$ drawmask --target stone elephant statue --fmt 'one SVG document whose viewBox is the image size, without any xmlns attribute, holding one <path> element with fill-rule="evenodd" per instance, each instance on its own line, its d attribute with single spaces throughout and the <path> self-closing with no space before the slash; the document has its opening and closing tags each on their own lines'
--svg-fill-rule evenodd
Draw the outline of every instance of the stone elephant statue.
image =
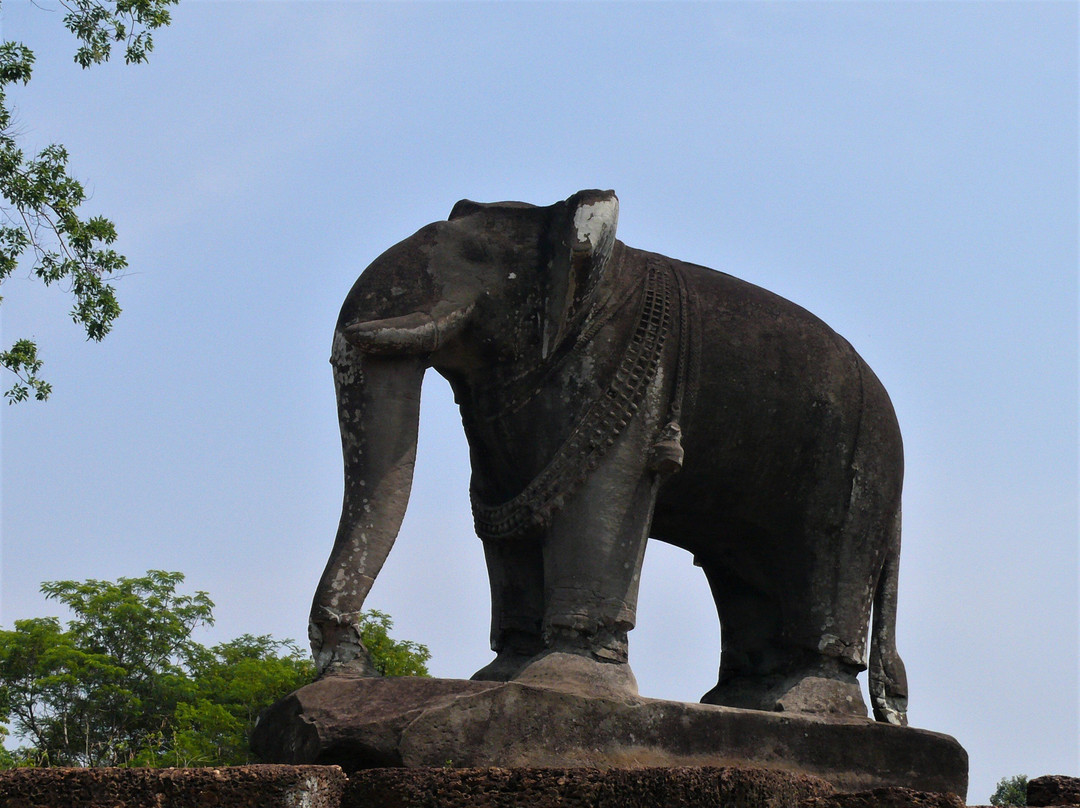
<svg viewBox="0 0 1080 808">
<path fill-rule="evenodd" d="M 906 676 L 894 643 L 902 474 L 902 442 L 893 408 L 881 383 L 850 344 L 810 313 L 783 298 L 726 274 L 629 247 L 615 238 L 619 204 L 614 192 L 588 190 L 545 208 L 522 203 L 457 203 L 446 221 L 433 222 L 379 256 L 358 279 L 342 306 L 332 347 L 345 468 L 344 506 L 334 547 L 314 598 L 309 633 L 319 672 L 375 673 L 357 632 L 356 616 L 396 537 L 407 504 L 415 456 L 422 375 L 431 366 L 450 381 L 471 450 L 471 497 L 477 533 L 483 540 L 491 587 L 493 660 L 473 678 L 582 689 L 604 695 L 637 692 L 627 660 L 627 632 L 634 627 L 639 576 L 647 537 L 688 549 L 707 577 L 719 612 L 722 646 L 719 681 L 702 702 L 756 709 L 867 715 L 856 676 L 868 666 L 874 715 L 879 721 L 906 724 Z"/>
</svg>

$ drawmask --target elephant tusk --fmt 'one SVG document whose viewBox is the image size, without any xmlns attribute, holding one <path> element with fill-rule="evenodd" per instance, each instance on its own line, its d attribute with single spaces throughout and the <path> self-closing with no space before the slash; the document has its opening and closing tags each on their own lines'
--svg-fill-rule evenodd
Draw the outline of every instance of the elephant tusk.
<svg viewBox="0 0 1080 808">
<path fill-rule="evenodd" d="M 351 324 L 342 329 L 343 336 L 351 343 L 366 353 L 396 355 L 404 354 L 409 355 L 430 353 L 438 349 L 451 337 L 461 330 L 473 308 L 471 304 L 437 317 L 421 312 L 417 312 L 393 318 Z"/>
<path fill-rule="evenodd" d="M 438 343 L 438 329 L 433 320 L 426 314 L 418 313 L 392 319 L 352 324 L 343 330 L 343 334 L 348 341 L 365 352 L 378 354 L 383 353 L 393 354 L 402 353 L 426 353 L 434 350 Z"/>
</svg>

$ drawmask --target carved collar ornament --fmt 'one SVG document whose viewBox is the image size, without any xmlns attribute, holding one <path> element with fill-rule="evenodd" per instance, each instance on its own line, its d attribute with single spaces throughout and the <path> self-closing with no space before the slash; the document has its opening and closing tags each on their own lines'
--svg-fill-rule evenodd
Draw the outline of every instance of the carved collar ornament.
<svg viewBox="0 0 1080 808">
<path fill-rule="evenodd" d="M 685 290 L 673 267 L 659 256 L 649 256 L 644 289 L 638 308 L 637 323 L 626 344 L 619 364 L 606 390 L 596 398 L 542 471 L 518 494 L 506 502 L 493 504 L 482 501 L 475 488 L 470 491 L 476 532 L 484 541 L 519 538 L 548 525 L 552 517 L 593 471 L 641 406 L 646 391 L 656 376 L 671 328 L 674 308 L 678 306 L 685 313 Z M 670 474 L 682 467 L 682 452 L 678 419 L 685 380 L 687 333 L 685 317 L 681 317 L 680 348 L 675 390 L 667 422 L 654 443 L 650 465 L 660 475 Z M 614 311 L 608 308 L 608 314 L 587 324 L 574 344 L 575 351 L 587 344 Z"/>
</svg>

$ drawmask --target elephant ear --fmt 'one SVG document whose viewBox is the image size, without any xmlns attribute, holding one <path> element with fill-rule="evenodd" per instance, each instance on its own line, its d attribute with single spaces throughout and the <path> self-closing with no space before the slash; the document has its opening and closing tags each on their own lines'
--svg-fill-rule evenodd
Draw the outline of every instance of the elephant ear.
<svg viewBox="0 0 1080 808">
<path fill-rule="evenodd" d="M 467 199 L 462 199 L 455 204 L 448 218 L 448 222 L 459 218 L 470 215 L 479 211 L 485 207 L 482 203 L 478 203 Z"/>
<path fill-rule="evenodd" d="M 614 191 L 582 190 L 554 207 L 550 236 L 552 251 L 545 293 L 545 315 L 543 339 L 543 357 L 549 356 L 582 319 L 589 309 L 594 291 L 604 276 L 614 245 L 618 219 L 619 203 Z"/>
</svg>

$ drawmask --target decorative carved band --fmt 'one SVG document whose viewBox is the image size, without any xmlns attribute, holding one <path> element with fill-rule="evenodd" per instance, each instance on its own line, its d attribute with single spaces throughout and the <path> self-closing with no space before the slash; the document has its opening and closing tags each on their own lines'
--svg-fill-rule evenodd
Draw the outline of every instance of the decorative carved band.
<svg viewBox="0 0 1080 808">
<path fill-rule="evenodd" d="M 583 417 L 543 470 L 514 498 L 497 505 L 482 502 L 475 491 L 471 491 L 472 507 L 477 534 L 486 541 L 515 538 L 547 525 L 569 496 L 577 490 L 637 412 L 645 391 L 656 375 L 670 328 L 677 292 L 672 268 L 651 257 L 647 266 L 647 276 L 637 323 L 609 386 L 590 406 Z"/>
</svg>

